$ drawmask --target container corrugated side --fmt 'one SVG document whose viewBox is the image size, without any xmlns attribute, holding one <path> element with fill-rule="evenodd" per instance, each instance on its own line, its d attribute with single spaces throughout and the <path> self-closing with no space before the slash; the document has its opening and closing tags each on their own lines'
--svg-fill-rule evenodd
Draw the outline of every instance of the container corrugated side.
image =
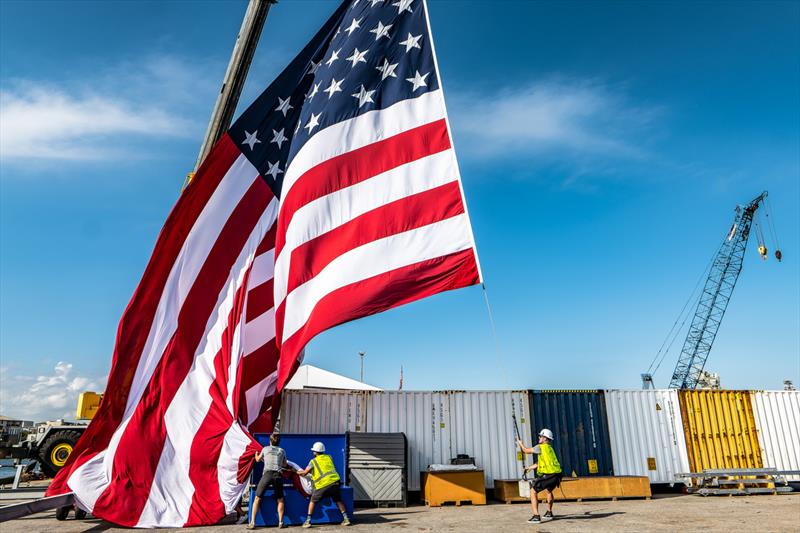
<svg viewBox="0 0 800 533">
<path fill-rule="evenodd" d="M 616 475 L 647 476 L 651 483 L 670 483 L 681 482 L 674 477 L 676 473 L 689 472 L 689 463 L 677 390 L 605 390 L 605 396 L 614 471 Z"/>
<path fill-rule="evenodd" d="M 692 472 L 701 472 L 706 469 L 763 468 L 750 391 L 697 390 L 683 390 L 678 392 L 681 408 L 690 466 Z"/>
<path fill-rule="evenodd" d="M 494 479 L 518 479 L 522 474 L 522 462 L 516 453 L 512 414 L 516 414 L 521 434 L 526 435 L 530 431 L 526 391 L 441 391 L 435 392 L 389 391 L 368 393 L 367 426 L 370 432 L 402 431 L 408 437 L 409 459 L 409 490 L 420 490 L 420 473 L 431 464 L 447 464 L 459 454 L 465 454 L 475 458 L 476 465 L 484 471 L 486 487 L 493 487 Z"/>
<path fill-rule="evenodd" d="M 752 393 L 752 398 L 754 413 L 764 465 L 782 470 L 800 470 L 800 391 L 760 391 Z M 786 476 L 789 481 L 800 481 L 800 476 Z"/>
<path fill-rule="evenodd" d="M 335 433 L 340 434 L 349 431 L 364 431 L 366 412 L 364 391 L 320 391 L 288 390 L 284 392 L 280 420 L 280 432 L 285 433 Z"/>
<path fill-rule="evenodd" d="M 512 414 L 516 416 L 521 436 L 530 435 L 527 391 L 471 391 L 450 393 L 450 434 L 452 455 L 465 454 L 475 458 L 477 466 L 484 470 L 486 487 L 494 487 L 494 479 L 519 479 L 522 475 L 522 459 L 517 453 L 516 438 Z"/>
<path fill-rule="evenodd" d="M 541 428 L 548 428 L 553 432 L 555 438 L 553 446 L 565 475 L 588 476 L 592 475 L 609 476 L 614 474 L 604 396 L 602 391 L 538 391 L 529 391 L 532 417 L 532 438 L 536 443 L 536 435 Z"/>
</svg>

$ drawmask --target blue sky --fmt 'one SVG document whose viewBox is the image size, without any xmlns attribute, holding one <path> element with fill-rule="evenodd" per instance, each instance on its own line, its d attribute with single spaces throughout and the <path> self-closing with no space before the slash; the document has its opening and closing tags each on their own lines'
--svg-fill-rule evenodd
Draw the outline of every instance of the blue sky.
<svg viewBox="0 0 800 533">
<path fill-rule="evenodd" d="M 366 381 L 396 389 L 402 363 L 408 389 L 585 388 L 639 388 L 639 381 L 732 220 L 734 207 L 768 189 L 785 261 L 760 261 L 751 240 L 743 271 L 707 366 L 730 388 L 780 388 L 783 378 L 800 382 L 800 34 L 800 4 L 789 2 L 570 2 L 461 2 L 432 0 L 430 14 L 468 203 L 499 336 L 496 350 L 480 288 L 455 291 L 331 330 L 311 343 L 305 361 L 357 378 L 359 350 L 367 351 Z M 0 412 L 39 418 L 70 413 L 79 390 L 102 389 L 109 368 L 117 322 L 139 280 L 159 230 L 195 158 L 244 10 L 246 2 L 5 2 L 0 3 L 0 72 L 2 115 L 0 137 Z M 289 61 L 336 6 L 333 2 L 284 0 L 271 10 L 239 107 L 246 106 Z M 656 385 L 667 386 L 682 335 L 656 375 Z"/>
</svg>

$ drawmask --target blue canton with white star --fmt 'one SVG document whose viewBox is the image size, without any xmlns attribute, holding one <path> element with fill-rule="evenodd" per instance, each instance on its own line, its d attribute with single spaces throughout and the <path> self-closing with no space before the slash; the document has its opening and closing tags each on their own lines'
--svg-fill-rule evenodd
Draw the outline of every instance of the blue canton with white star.
<svg viewBox="0 0 800 533">
<path fill-rule="evenodd" d="M 423 0 L 349 0 L 344 2 L 305 48 L 229 129 L 229 135 L 268 183 L 276 196 L 280 198 L 284 172 L 289 162 L 309 138 L 331 125 L 377 109 L 385 109 L 400 101 L 418 96 L 439 87 Z"/>
</svg>

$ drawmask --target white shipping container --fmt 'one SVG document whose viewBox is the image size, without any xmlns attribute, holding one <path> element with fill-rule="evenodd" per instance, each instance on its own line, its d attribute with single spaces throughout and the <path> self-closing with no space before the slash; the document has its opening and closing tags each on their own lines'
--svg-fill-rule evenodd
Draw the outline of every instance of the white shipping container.
<svg viewBox="0 0 800 533">
<path fill-rule="evenodd" d="M 774 467 L 780 470 L 800 470 L 800 391 L 760 391 L 752 394 L 753 408 L 764 467 Z M 786 476 L 789 481 L 800 481 L 800 476 Z"/>
<path fill-rule="evenodd" d="M 512 412 L 516 414 L 521 435 L 529 446 L 530 440 L 528 393 L 524 391 L 362 391 L 326 392 L 301 390 L 285 392 L 284 403 L 281 413 L 281 431 L 287 433 L 342 433 L 346 431 L 403 432 L 408 440 L 408 490 L 415 491 L 420 490 L 420 473 L 431 464 L 447 464 L 458 454 L 465 454 L 475 458 L 476 465 L 484 471 L 486 487 L 493 487 L 494 479 L 519 479 L 522 473 L 522 463 L 517 454 L 512 417 Z"/>
<path fill-rule="evenodd" d="M 279 428 L 282 433 L 342 434 L 348 431 L 364 431 L 365 425 L 365 399 L 363 391 L 326 391 L 322 392 L 291 390 L 287 390 L 283 396 Z"/>
<path fill-rule="evenodd" d="M 676 483 L 675 473 L 690 472 L 686 443 L 677 391 L 673 390 L 606 390 L 605 396 L 614 469 L 615 475 L 627 475 L 648 476 L 651 483 Z"/>
</svg>

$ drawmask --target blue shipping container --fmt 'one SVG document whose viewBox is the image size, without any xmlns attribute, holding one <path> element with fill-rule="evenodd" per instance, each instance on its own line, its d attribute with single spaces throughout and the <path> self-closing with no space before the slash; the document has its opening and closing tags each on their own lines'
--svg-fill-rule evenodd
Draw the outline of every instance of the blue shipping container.
<svg viewBox="0 0 800 533">
<path fill-rule="evenodd" d="M 554 434 L 553 446 L 565 476 L 570 476 L 574 473 L 579 476 L 613 476 L 613 467 L 604 395 L 602 391 L 529 391 L 532 439 L 535 445 L 538 441 L 538 432 L 543 428 L 549 428 Z"/>
</svg>

